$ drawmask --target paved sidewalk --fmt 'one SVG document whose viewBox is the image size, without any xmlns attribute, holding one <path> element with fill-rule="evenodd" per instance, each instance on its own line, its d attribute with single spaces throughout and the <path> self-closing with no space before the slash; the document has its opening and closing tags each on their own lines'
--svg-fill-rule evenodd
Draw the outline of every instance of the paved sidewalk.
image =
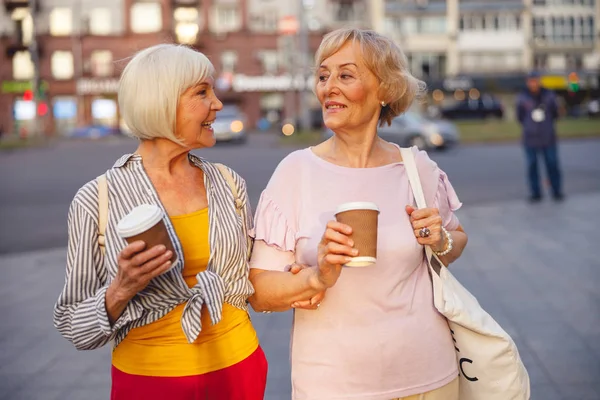
<svg viewBox="0 0 600 400">
<path fill-rule="evenodd" d="M 479 299 L 482 304 L 515 339 L 531 375 L 533 400 L 600 400 L 600 259 L 596 256 L 599 240 L 600 193 L 569 197 L 564 203 L 545 202 L 537 205 L 514 202 L 463 209 L 458 213 L 470 237 L 469 245 L 461 260 L 452 267 L 458 277 Z M 91 352 L 77 352 L 52 327 L 52 307 L 64 280 L 65 249 L 4 256 L 0 260 L 0 400 L 100 400 L 109 398 L 110 353 L 107 348 Z M 288 357 L 288 343 L 291 314 L 255 315 L 254 321 L 270 364 L 267 400 L 289 400 L 290 392 Z"/>
</svg>

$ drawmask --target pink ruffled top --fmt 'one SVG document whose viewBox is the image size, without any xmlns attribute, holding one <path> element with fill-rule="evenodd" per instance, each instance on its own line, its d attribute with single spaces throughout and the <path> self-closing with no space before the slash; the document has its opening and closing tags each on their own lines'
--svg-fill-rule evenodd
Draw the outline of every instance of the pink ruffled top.
<svg viewBox="0 0 600 400">
<path fill-rule="evenodd" d="M 376 202 L 380 210 L 378 233 L 378 262 L 374 265 L 362 268 L 345 268 L 335 286 L 328 290 L 318 311 L 295 310 L 291 344 L 291 356 L 293 399 L 328 400 L 342 399 L 381 400 L 408 396 L 436 389 L 452 381 L 458 374 L 453 343 L 445 320 L 433 307 L 431 286 L 422 248 L 414 237 L 405 206 L 414 202 L 403 163 L 394 163 L 374 168 L 347 168 L 330 163 L 315 155 L 310 148 L 291 153 L 279 164 L 261 198 L 256 212 L 255 231 L 257 243 L 251 261 L 251 268 L 282 271 L 292 261 L 316 266 L 317 247 L 328 221 L 334 219 L 335 210 L 340 203 L 355 201 Z M 447 177 L 427 155 L 414 149 L 416 159 L 428 204 L 439 209 L 445 226 L 449 230 L 455 230 L 460 224 L 454 213 L 461 204 Z"/>
</svg>

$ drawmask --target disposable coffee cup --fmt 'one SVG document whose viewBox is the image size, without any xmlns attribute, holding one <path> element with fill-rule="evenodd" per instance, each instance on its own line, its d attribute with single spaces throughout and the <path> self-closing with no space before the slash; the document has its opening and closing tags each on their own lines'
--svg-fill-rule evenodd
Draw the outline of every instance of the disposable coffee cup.
<svg viewBox="0 0 600 400">
<path fill-rule="evenodd" d="M 354 246 L 359 252 L 358 256 L 354 258 L 344 266 L 353 267 L 364 267 L 376 263 L 377 257 L 377 237 L 379 209 L 375 203 L 367 202 L 351 202 L 342 204 L 337 208 L 335 216 L 337 221 L 351 226 L 353 230 L 350 237 L 354 242 Z"/>
<path fill-rule="evenodd" d="M 147 204 L 143 204 L 131 210 L 117 225 L 117 233 L 130 244 L 136 241 L 141 240 L 146 243 L 146 250 L 158 245 L 165 245 L 167 249 L 172 251 L 173 257 L 171 258 L 172 266 L 174 266 L 177 260 L 175 250 L 163 220 L 164 214 L 159 206 Z"/>
</svg>

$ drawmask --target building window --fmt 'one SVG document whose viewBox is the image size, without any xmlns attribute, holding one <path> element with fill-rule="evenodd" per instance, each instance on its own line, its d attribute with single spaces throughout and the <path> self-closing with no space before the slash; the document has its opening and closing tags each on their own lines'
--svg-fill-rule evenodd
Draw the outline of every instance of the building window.
<svg viewBox="0 0 600 400">
<path fill-rule="evenodd" d="M 544 70 L 547 68 L 548 62 L 548 58 L 546 54 L 538 54 L 534 56 L 534 69 L 537 70 Z"/>
<path fill-rule="evenodd" d="M 33 34 L 33 20 L 28 10 L 20 9 L 24 11 L 21 13 L 17 13 L 14 19 L 16 39 L 18 44 L 28 46 L 31 42 Z"/>
<path fill-rule="evenodd" d="M 426 34 L 442 34 L 446 33 L 446 17 L 421 17 L 417 18 L 413 17 L 406 17 L 399 21 L 401 32 L 406 35 L 415 33 Z"/>
<path fill-rule="evenodd" d="M 417 28 L 419 33 L 434 34 L 441 34 L 446 33 L 446 17 L 424 17 L 418 19 L 418 23 Z"/>
<path fill-rule="evenodd" d="M 49 26 L 50 34 L 54 36 L 64 36 L 72 34 L 73 27 L 72 20 L 73 22 L 72 11 L 68 8 L 58 7 L 53 9 L 52 9 L 49 15 Z"/>
<path fill-rule="evenodd" d="M 89 33 L 93 35 L 107 35 L 111 34 L 112 29 L 111 22 L 111 14 L 110 9 L 106 8 L 95 8 L 90 11 L 89 17 Z"/>
<path fill-rule="evenodd" d="M 569 42 L 573 42 L 575 39 L 575 18 L 573 17 L 569 17 L 565 19 L 564 30 L 564 40 L 565 40 Z"/>
<path fill-rule="evenodd" d="M 264 71 L 266 75 L 274 75 L 278 73 L 279 67 L 279 55 L 278 51 L 274 50 L 264 50 L 259 52 L 259 57 L 262 62 Z"/>
<path fill-rule="evenodd" d="M 25 80 L 32 79 L 34 75 L 34 65 L 31 59 L 30 51 L 20 51 L 15 53 L 12 59 L 13 69 L 13 79 L 18 80 Z"/>
<path fill-rule="evenodd" d="M 520 28 L 520 18 L 518 15 L 510 14 L 501 14 L 499 17 L 499 30 L 507 30 L 511 31 Z"/>
<path fill-rule="evenodd" d="M 386 17 L 384 20 L 385 32 L 389 35 L 393 35 L 400 34 L 402 29 L 401 20 L 398 18 L 390 17 Z"/>
<path fill-rule="evenodd" d="M 278 10 L 274 9 L 264 8 L 260 14 L 253 15 L 251 18 L 251 29 L 255 31 L 260 32 L 270 33 L 277 32 L 278 28 L 279 17 Z"/>
<path fill-rule="evenodd" d="M 416 33 L 418 28 L 417 23 L 417 18 L 413 17 L 407 17 L 400 20 L 400 23 L 402 34 L 407 35 L 409 34 Z"/>
<path fill-rule="evenodd" d="M 552 41 L 555 42 L 562 42 L 563 34 L 562 18 L 557 17 L 553 17 L 549 20 L 551 21 Z"/>
<path fill-rule="evenodd" d="M 64 80 L 73 78 L 74 70 L 73 55 L 71 51 L 56 51 L 52 53 L 51 60 L 51 67 L 52 75 L 55 79 Z"/>
<path fill-rule="evenodd" d="M 521 63 L 522 55 L 519 53 L 504 53 L 467 53 L 461 55 L 461 72 L 466 73 L 490 73 L 512 71 L 518 71 L 521 67 Z"/>
<path fill-rule="evenodd" d="M 533 0 L 533 4 L 536 5 L 546 5 L 546 0 Z"/>
<path fill-rule="evenodd" d="M 337 21 L 345 22 L 354 20 L 354 11 L 353 2 L 350 0 L 339 0 L 337 8 L 336 17 Z"/>
<path fill-rule="evenodd" d="M 492 15 L 489 25 L 494 31 L 496 31 L 500 30 L 500 19 L 498 15 L 494 15 L 493 17 Z"/>
<path fill-rule="evenodd" d="M 131 30 L 135 33 L 146 33 L 159 32 L 162 28 L 162 13 L 161 4 L 158 2 L 137 2 L 132 5 L 130 18 Z"/>
<path fill-rule="evenodd" d="M 466 15 L 461 18 L 463 21 L 461 25 L 462 25 L 464 31 L 477 30 L 482 30 L 484 26 L 484 23 L 485 17 L 480 15 Z"/>
<path fill-rule="evenodd" d="M 421 78 L 428 79 L 440 79 L 446 75 L 446 54 L 426 53 L 413 53 L 408 56 L 409 67 L 412 73 Z"/>
<path fill-rule="evenodd" d="M 582 34 L 582 38 L 584 42 L 589 43 L 593 43 L 595 38 L 595 24 L 594 17 L 591 17 L 591 16 L 586 18 L 586 19 L 583 23 L 582 29 L 584 33 Z"/>
<path fill-rule="evenodd" d="M 535 17 L 533 20 L 533 34 L 535 39 L 547 40 L 546 39 L 546 31 L 545 18 L 541 17 Z"/>
<path fill-rule="evenodd" d="M 100 77 L 111 76 L 113 75 L 113 57 L 111 51 L 105 50 L 96 50 L 91 53 L 91 65 L 92 75 Z"/>
<path fill-rule="evenodd" d="M 591 45 L 594 41 L 594 17 L 590 16 L 588 17 L 560 16 L 562 17 L 533 18 L 533 26 L 534 38 L 549 39 L 552 43 L 563 44 L 582 43 L 586 45 Z"/>
<path fill-rule="evenodd" d="M 582 55 L 569 54 L 566 56 L 567 62 L 567 68 L 570 70 L 579 70 L 583 69 L 583 59 Z"/>
<path fill-rule="evenodd" d="M 222 72 L 231 73 L 235 72 L 236 67 L 237 65 L 238 57 L 236 52 L 234 51 L 225 51 L 221 53 L 221 66 Z"/>
<path fill-rule="evenodd" d="M 230 32 L 238 30 L 241 22 L 239 10 L 238 8 L 229 6 L 221 5 L 216 5 L 213 12 L 214 18 L 214 22 L 211 26 L 211 30 L 214 32 Z"/>
<path fill-rule="evenodd" d="M 461 31 L 477 30 L 494 31 L 505 31 L 507 30 L 512 31 L 516 29 L 520 29 L 520 16 L 513 14 L 506 14 L 503 13 L 499 14 L 477 15 L 465 15 L 460 18 L 459 27 Z"/>
<path fill-rule="evenodd" d="M 174 10 L 175 31 L 178 43 L 187 44 L 194 44 L 197 40 L 199 29 L 198 19 L 199 17 L 197 8 L 189 7 L 179 7 Z"/>
</svg>

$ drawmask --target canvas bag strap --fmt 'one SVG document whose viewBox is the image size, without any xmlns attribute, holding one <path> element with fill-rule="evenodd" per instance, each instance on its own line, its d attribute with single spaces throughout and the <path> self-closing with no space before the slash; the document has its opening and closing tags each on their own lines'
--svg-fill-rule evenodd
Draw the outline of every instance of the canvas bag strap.
<svg viewBox="0 0 600 400">
<path fill-rule="evenodd" d="M 98 243 L 100 247 L 102 254 L 106 253 L 105 252 L 105 233 L 107 224 L 108 216 L 108 186 L 105 173 L 97 177 L 96 179 L 98 187 Z"/>
<path fill-rule="evenodd" d="M 427 206 L 415 159 L 414 154 L 410 148 L 401 148 L 400 150 L 403 161 L 409 180 L 410 185 L 418 208 L 426 208 Z M 429 246 L 425 246 L 425 251 L 431 267 L 431 260 L 433 256 L 433 252 Z"/>
<path fill-rule="evenodd" d="M 418 209 L 427 207 L 425 198 L 423 190 L 417 168 L 415 159 L 414 154 L 410 148 L 400 148 L 402 157 L 409 180 Z"/>
<path fill-rule="evenodd" d="M 242 201 L 239 196 L 233 177 L 225 165 L 218 163 L 214 164 L 218 169 L 227 182 L 234 197 L 235 203 L 236 212 L 241 218 Z M 253 245 L 252 239 L 248 235 L 246 239 L 247 243 L 247 252 L 248 250 L 247 259 L 249 260 Z"/>
<path fill-rule="evenodd" d="M 214 165 L 217 167 L 221 174 L 225 179 L 232 193 L 234 198 L 236 211 L 238 215 L 241 215 L 241 208 L 242 202 L 238 195 L 235 183 L 233 177 L 225 165 L 218 163 Z"/>
</svg>

